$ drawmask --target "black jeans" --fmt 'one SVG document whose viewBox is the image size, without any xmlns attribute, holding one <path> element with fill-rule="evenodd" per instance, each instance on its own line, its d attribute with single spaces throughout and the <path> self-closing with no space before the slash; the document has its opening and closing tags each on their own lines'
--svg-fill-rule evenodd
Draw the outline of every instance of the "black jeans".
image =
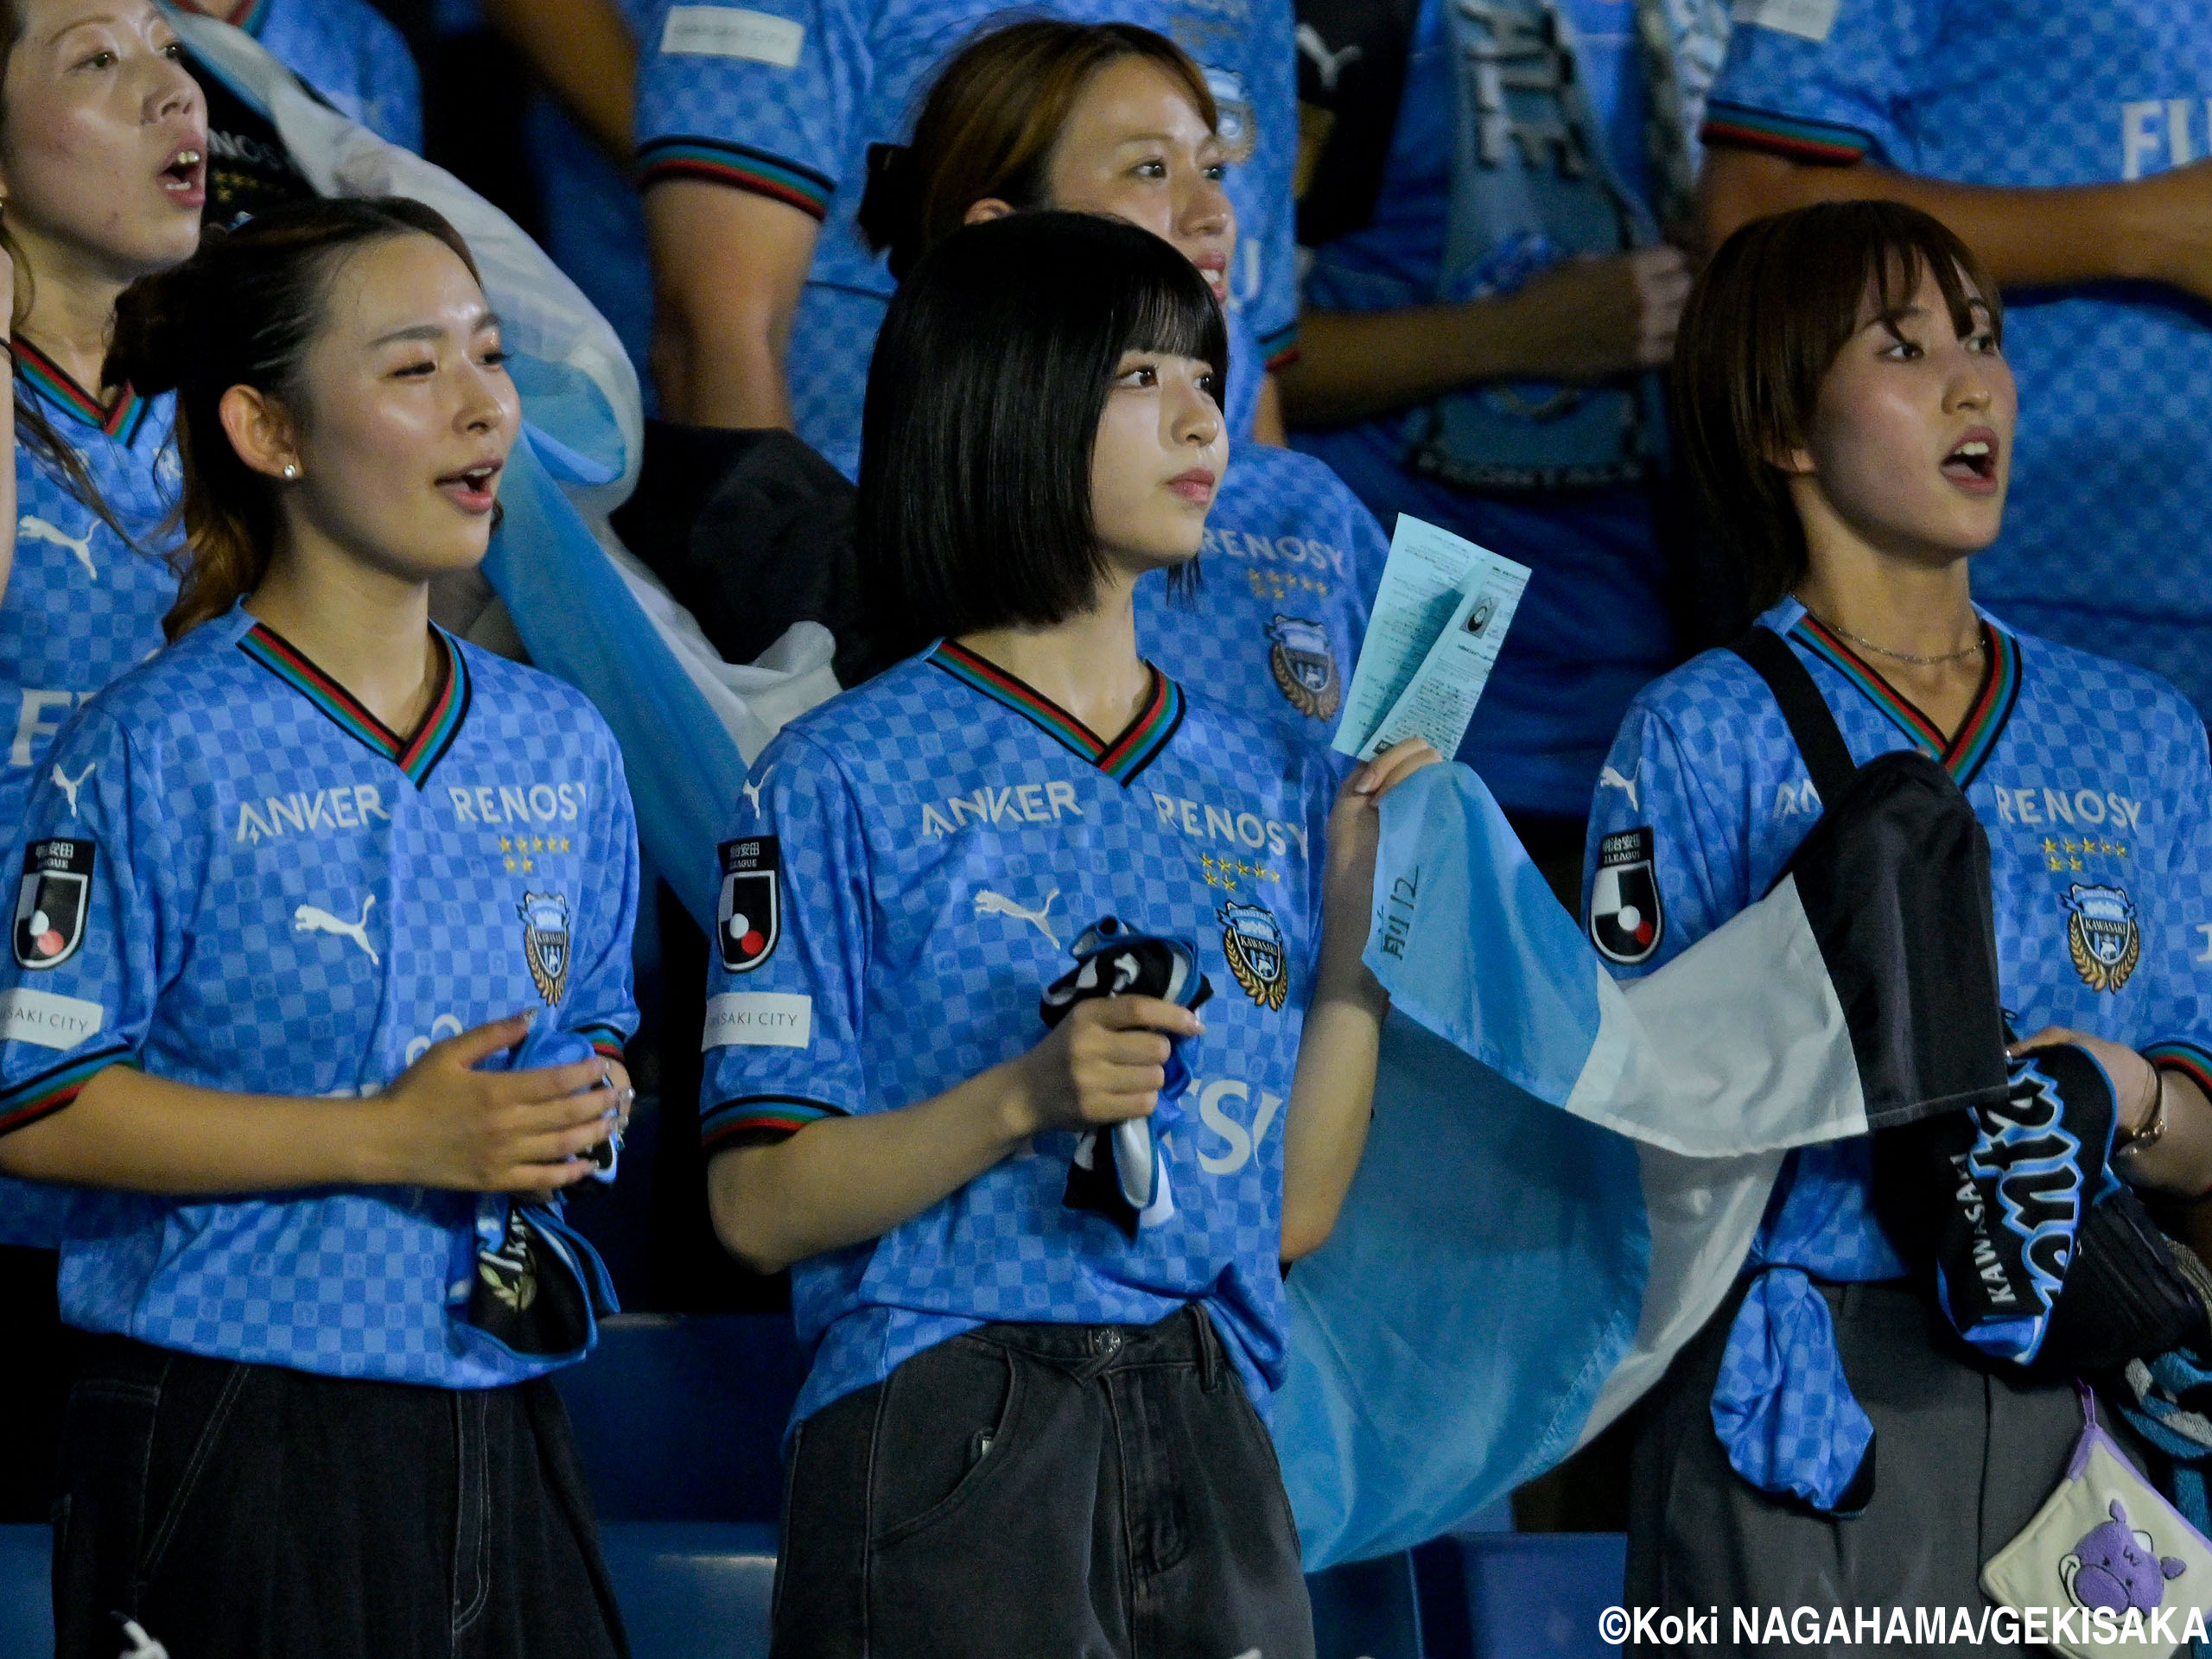
<svg viewBox="0 0 2212 1659">
<path fill-rule="evenodd" d="M 1149 1327 L 990 1324 L 910 1358 L 884 1382 L 833 1403 L 799 1427 L 788 1475 L 783 1553 L 776 1592 L 774 1659 L 1233 1659 L 1256 1648 L 1268 1659 L 1313 1659 L 1313 1632 L 1295 1531 L 1273 1446 L 1206 1317 L 1193 1308 Z"/>
<path fill-rule="evenodd" d="M 54 1573 L 58 1659 L 111 1659 L 125 1649 L 119 1619 L 132 1618 L 175 1659 L 620 1659 L 627 1653 L 563 1406 L 550 1380 L 467 1392 L 327 1376 L 189 1356 L 114 1337 L 87 1338 L 86 1363 L 64 1416 Z"/>
</svg>

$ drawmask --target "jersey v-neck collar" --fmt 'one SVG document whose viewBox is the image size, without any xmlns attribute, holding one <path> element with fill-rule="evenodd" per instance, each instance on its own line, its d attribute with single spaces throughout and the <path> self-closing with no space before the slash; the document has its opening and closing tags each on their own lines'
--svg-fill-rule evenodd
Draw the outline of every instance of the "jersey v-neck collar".
<svg viewBox="0 0 2212 1659">
<path fill-rule="evenodd" d="M 17 372 L 45 401 L 69 418 L 119 440 L 127 447 L 134 442 L 145 416 L 147 403 L 126 381 L 111 404 L 76 382 L 60 365 L 20 334 L 10 343 Z"/>
<path fill-rule="evenodd" d="M 347 735 L 399 768 L 419 791 L 454 742 L 471 704 L 472 685 L 465 658 L 442 629 L 433 624 L 430 631 L 440 657 L 438 684 L 429 707 L 411 738 L 395 734 L 346 689 L 283 637 L 257 619 L 237 642 L 238 649 L 306 699 Z"/>
<path fill-rule="evenodd" d="M 1986 652 L 1982 680 L 1957 731 L 1947 737 L 1938 724 L 1898 690 L 1837 634 L 1806 612 L 1789 631 L 1795 640 L 1837 671 L 1923 751 L 1942 765 L 1962 790 L 1970 785 L 1994 748 L 2017 704 L 2022 679 L 2018 640 L 1985 618 L 1980 620 Z"/>
<path fill-rule="evenodd" d="M 927 660 L 934 666 L 1022 718 L 1123 786 L 1129 785 L 1166 749 L 1182 721 L 1185 704 L 1179 684 L 1147 662 L 1151 687 L 1140 712 L 1118 736 L 1103 740 L 1076 716 L 1022 680 L 948 639 L 934 647 Z"/>
</svg>

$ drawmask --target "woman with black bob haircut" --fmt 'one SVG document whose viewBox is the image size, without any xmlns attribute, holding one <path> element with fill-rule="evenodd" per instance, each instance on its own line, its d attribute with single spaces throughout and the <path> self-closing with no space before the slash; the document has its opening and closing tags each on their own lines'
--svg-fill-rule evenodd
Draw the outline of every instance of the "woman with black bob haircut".
<svg viewBox="0 0 2212 1659">
<path fill-rule="evenodd" d="M 1224 457 L 1221 315 L 1191 262 L 1160 238 L 1116 220 L 1039 212 L 959 230 L 923 257 L 893 302 L 870 370 L 861 472 L 861 552 L 884 636 L 915 655 L 788 726 L 756 760 L 724 847 L 702 1110 L 714 1219 L 726 1245 L 756 1268 L 793 1267 L 795 1314 L 812 1363 L 795 1412 L 774 1651 L 777 1655 L 1313 1651 L 1295 1534 L 1262 1416 L 1287 1364 L 1281 1263 L 1315 1249 L 1331 1230 L 1363 1147 L 1384 996 L 1363 964 L 1381 795 L 1435 756 L 1408 742 L 1338 782 L 1325 758 L 1263 724 L 1192 696 L 1141 657 L 1130 600 L 1136 582 L 1193 558 Z"/>
<path fill-rule="evenodd" d="M 2202 723 L 2173 687 L 2138 670 L 2013 631 L 1972 601 L 1970 562 L 1999 534 L 2019 409 L 2002 346 L 2003 301 L 1984 267 L 1948 227 L 1910 207 L 1871 201 L 1815 206 L 1745 226 L 1718 251 L 1688 298 L 1676 347 L 1675 428 L 1686 461 L 1764 614 L 1738 647 L 1707 652 L 1639 693 L 1611 753 L 1592 824 L 1585 892 L 1591 938 L 1621 977 L 1648 974 L 1734 918 L 1781 881 L 1832 873 L 1843 854 L 1811 832 L 1904 807 L 1908 785 L 1981 846 L 1949 879 L 1989 879 L 1994 984 L 1915 987 L 1915 1008 L 2014 1090 L 2007 1102 L 1789 1154 L 1733 1290 L 1644 1405 L 1632 1477 L 1626 1602 L 1676 1612 L 1714 1607 L 1871 1609 L 1885 1635 L 1917 1607 L 1984 1618 L 1999 1556 L 2053 1567 L 2034 1596 L 2074 1612 L 2201 1606 L 2202 1560 L 2180 1584 L 2185 1529 L 2148 1490 L 2107 1497 L 2144 1575 L 2117 1599 L 2088 1569 L 2061 1584 L 2058 1560 L 2079 1532 L 2014 1546 L 2063 1481 L 2103 1478 L 2082 1453 L 2084 1376 L 2108 1408 L 2134 1402 L 2122 1370 L 2204 1333 L 2204 1315 L 2133 1194 L 2193 1198 L 2212 1186 L 2212 980 L 2200 930 L 2212 883 L 2212 780 Z"/>
<path fill-rule="evenodd" d="M 179 1656 L 618 1656 L 626 1649 L 551 1370 L 587 1352 L 609 1299 L 597 1259 L 560 1219 L 559 1190 L 589 1174 L 629 1103 L 620 1046 L 635 1023 L 628 965 L 638 871 L 631 808 L 613 741 L 593 709 L 568 687 L 456 641 L 429 620 L 429 582 L 483 558 L 521 412 L 467 244 L 428 207 L 396 200 L 315 201 L 272 209 L 123 296 L 114 351 L 132 385 L 175 395 L 188 563 L 165 649 L 78 712 L 30 798 L 13 950 L 0 966 L 0 1171 L 75 1187 L 61 1242 L 62 1315 L 90 1336 L 62 1437 L 54 1583 L 60 1655 L 111 1659 L 136 1630 Z"/>
<path fill-rule="evenodd" d="M 1222 179 L 1230 155 L 1205 72 L 1170 39 L 1131 24 L 1030 17 L 979 33 L 945 63 L 916 119 L 912 141 L 875 168 L 859 221 L 898 275 L 959 226 L 1020 213 L 1058 209 L 1111 215 L 1148 230 L 1185 255 L 1224 306 L 1239 228 Z M 1202 563 L 1148 580 L 1136 587 L 1137 626 L 1163 669 L 1319 747 L 1330 741 L 1389 548 L 1376 519 L 1325 464 L 1290 449 L 1249 442 L 1249 408 L 1239 410 L 1234 372 L 1258 370 L 1249 336 L 1230 314 L 1231 350 L 1254 360 L 1230 363 L 1225 410 L 1235 453 L 1219 482 Z"/>
</svg>

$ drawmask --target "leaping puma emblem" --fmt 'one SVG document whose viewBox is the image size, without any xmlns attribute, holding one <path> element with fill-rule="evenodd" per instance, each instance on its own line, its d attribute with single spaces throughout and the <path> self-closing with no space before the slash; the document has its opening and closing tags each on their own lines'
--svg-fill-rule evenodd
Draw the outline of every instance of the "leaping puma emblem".
<svg viewBox="0 0 2212 1659">
<path fill-rule="evenodd" d="M 373 963 L 380 966 L 380 957 L 369 941 L 365 930 L 367 916 L 374 903 L 374 894 L 365 896 L 359 921 L 347 922 L 315 906 L 302 904 L 295 912 L 295 931 L 327 933 L 352 939 L 368 955 Z"/>
<path fill-rule="evenodd" d="M 97 762 L 86 763 L 82 773 L 73 780 L 66 776 L 57 762 L 51 769 L 52 781 L 65 792 L 68 800 L 71 816 L 77 817 L 79 807 L 79 790 L 96 768 Z"/>
<path fill-rule="evenodd" d="M 98 581 L 97 569 L 91 553 L 92 527 L 81 537 L 70 536 L 49 522 L 36 515 L 26 515 L 20 518 L 17 528 L 18 535 L 58 545 L 72 552 L 84 567 L 90 579 Z"/>
<path fill-rule="evenodd" d="M 772 766 L 763 772 L 757 782 L 749 779 L 741 785 L 741 791 L 747 798 L 756 817 L 760 815 L 760 789 L 766 784 L 774 769 Z"/>
<path fill-rule="evenodd" d="M 1611 787 L 1621 789 L 1626 795 L 1632 810 L 1640 810 L 1637 790 L 1637 776 L 1640 772 L 1640 763 L 1625 777 L 1610 765 L 1602 766 L 1599 783 L 1599 788 Z"/>
<path fill-rule="evenodd" d="M 1032 910 L 1001 894 L 988 889 L 979 890 L 972 896 L 975 915 L 999 914 L 1033 925 L 1057 948 L 1058 942 L 1047 920 L 1048 912 L 1061 890 L 1054 888 L 1046 896 L 1041 906 Z"/>
</svg>

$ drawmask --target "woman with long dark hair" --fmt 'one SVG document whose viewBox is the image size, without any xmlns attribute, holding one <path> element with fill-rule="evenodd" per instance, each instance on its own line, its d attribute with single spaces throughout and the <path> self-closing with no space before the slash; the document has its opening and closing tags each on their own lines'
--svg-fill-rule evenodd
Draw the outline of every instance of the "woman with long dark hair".
<svg viewBox="0 0 2212 1659">
<path fill-rule="evenodd" d="M 0 1171 L 75 1186 L 62 1241 L 61 1311 L 90 1338 L 63 1434 L 55 1586 L 60 1653 L 110 1659 L 125 1617 L 176 1654 L 282 1655 L 616 1655 L 623 1643 L 560 1405 L 544 1374 L 586 1351 L 607 1297 L 595 1257 L 560 1221 L 558 1191 L 589 1173 L 629 1103 L 620 1046 L 635 1021 L 628 977 L 638 856 L 619 754 L 596 714 L 565 686 L 459 643 L 428 620 L 429 581 L 482 559 L 520 410 L 466 244 L 429 208 L 395 200 L 321 201 L 270 211 L 124 296 L 114 357 L 137 385 L 175 393 L 188 568 L 167 625 L 175 643 L 79 712 L 29 805 L 13 944 L 0 981 Z"/>
</svg>

